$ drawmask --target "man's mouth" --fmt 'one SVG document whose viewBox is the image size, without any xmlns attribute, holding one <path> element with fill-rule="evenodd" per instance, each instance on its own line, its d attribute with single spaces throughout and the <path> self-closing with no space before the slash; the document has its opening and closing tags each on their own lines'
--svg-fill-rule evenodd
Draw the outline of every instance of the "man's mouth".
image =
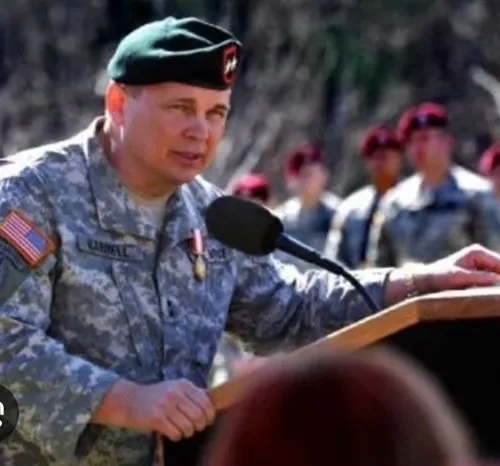
<svg viewBox="0 0 500 466">
<path fill-rule="evenodd" d="M 182 151 L 173 151 L 173 154 L 177 157 L 185 162 L 190 163 L 194 163 L 202 161 L 204 155 L 198 152 Z"/>
</svg>

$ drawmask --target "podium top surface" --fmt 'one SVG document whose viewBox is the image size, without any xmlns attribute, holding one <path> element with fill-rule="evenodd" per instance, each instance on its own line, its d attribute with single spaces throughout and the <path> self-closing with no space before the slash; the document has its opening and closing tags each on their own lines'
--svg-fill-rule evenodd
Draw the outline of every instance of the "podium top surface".
<svg viewBox="0 0 500 466">
<path fill-rule="evenodd" d="M 363 319 L 293 352 L 290 356 L 314 353 L 325 348 L 356 349 L 365 347 L 407 328 L 422 322 L 490 318 L 500 318 L 500 286 L 484 288 L 473 288 L 465 290 L 453 290 L 430 294 L 404 301 Z M 247 382 L 253 376 L 251 374 L 231 380 L 211 390 L 211 397 L 217 409 L 225 409 L 234 403 Z"/>
<path fill-rule="evenodd" d="M 450 290 L 418 297 L 402 302 L 359 321 L 331 334 L 320 340 L 296 351 L 308 351 L 318 345 L 324 346 L 326 344 L 340 348 L 352 349 L 364 347 L 403 329 L 417 324 L 421 322 L 486 318 L 500 318 L 500 287 L 474 288 L 463 290 Z"/>
</svg>

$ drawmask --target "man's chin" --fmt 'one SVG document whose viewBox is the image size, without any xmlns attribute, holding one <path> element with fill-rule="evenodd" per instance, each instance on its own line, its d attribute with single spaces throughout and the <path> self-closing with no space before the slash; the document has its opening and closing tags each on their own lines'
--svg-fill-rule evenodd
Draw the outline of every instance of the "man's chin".
<svg viewBox="0 0 500 466">
<path fill-rule="evenodd" d="M 196 171 L 192 170 L 194 171 L 186 172 L 181 174 L 177 174 L 174 176 L 168 177 L 170 181 L 178 186 L 188 183 L 192 181 L 198 176 L 202 173 L 200 171 Z"/>
</svg>

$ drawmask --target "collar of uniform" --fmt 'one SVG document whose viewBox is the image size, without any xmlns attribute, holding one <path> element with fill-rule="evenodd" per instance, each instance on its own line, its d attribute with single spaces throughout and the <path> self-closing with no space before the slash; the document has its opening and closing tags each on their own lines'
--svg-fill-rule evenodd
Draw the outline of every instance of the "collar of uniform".
<svg viewBox="0 0 500 466">
<path fill-rule="evenodd" d="M 430 203 L 434 202 L 438 198 L 442 199 L 446 198 L 456 192 L 457 184 L 455 178 L 450 170 L 447 174 L 445 179 L 440 185 L 433 187 L 429 188 L 428 186 L 425 186 L 422 179 L 420 181 L 419 195 L 429 200 Z"/>
<path fill-rule="evenodd" d="M 173 245 L 185 240 L 192 238 L 194 230 L 199 230 L 203 237 L 207 237 L 207 231 L 202 212 L 200 209 L 202 202 L 193 192 L 192 187 L 192 183 L 188 183 L 181 186 L 175 194 L 169 201 L 166 214 L 166 220 L 165 231 L 169 242 Z"/>
<path fill-rule="evenodd" d="M 457 186 L 456 181 L 451 171 L 450 171 L 442 184 L 434 188 L 430 188 L 424 184 L 424 181 L 422 177 L 419 173 L 414 175 L 411 180 L 404 183 L 404 194 L 398 199 L 398 203 L 409 210 L 420 210 L 436 202 L 436 199 L 446 197 L 452 193 L 454 193 Z"/>
<path fill-rule="evenodd" d="M 85 154 L 89 170 L 90 185 L 94 196 L 97 215 L 99 223 L 102 229 L 154 240 L 157 236 L 157 229 L 153 222 L 141 211 L 120 182 L 115 171 L 109 162 L 96 136 L 98 130 L 103 121 L 103 117 L 99 117 L 92 122 L 86 134 Z"/>
</svg>

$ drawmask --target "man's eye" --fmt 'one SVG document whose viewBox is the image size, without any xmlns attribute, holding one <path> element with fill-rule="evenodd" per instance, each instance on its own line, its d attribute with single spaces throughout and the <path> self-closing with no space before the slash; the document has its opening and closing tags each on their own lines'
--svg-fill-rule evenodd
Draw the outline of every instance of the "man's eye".
<svg viewBox="0 0 500 466">
<path fill-rule="evenodd" d="M 226 117 L 225 116 L 225 112 L 223 111 L 212 111 L 208 113 L 211 115 L 218 116 L 222 118 Z"/>
<path fill-rule="evenodd" d="M 189 109 L 188 108 L 186 105 L 182 104 L 174 104 L 168 107 L 172 109 L 177 109 L 185 111 Z"/>
</svg>

